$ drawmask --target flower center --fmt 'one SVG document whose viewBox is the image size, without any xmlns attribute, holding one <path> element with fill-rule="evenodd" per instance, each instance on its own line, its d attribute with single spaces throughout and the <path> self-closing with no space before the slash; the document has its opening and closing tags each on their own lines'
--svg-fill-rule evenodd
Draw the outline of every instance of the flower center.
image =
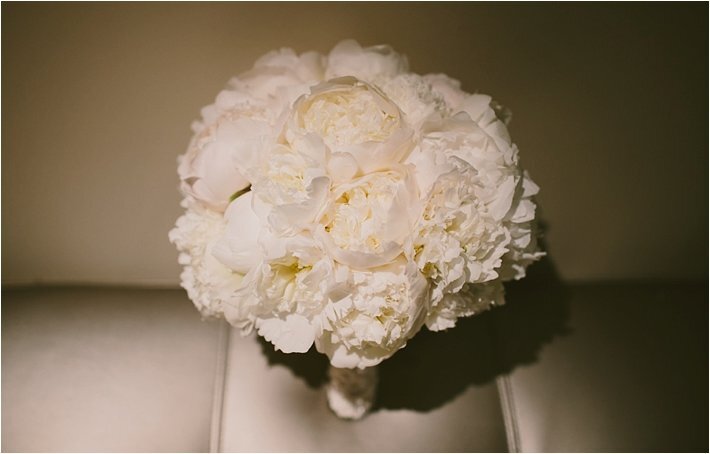
<svg viewBox="0 0 710 454">
<path fill-rule="evenodd" d="M 384 111 L 373 93 L 364 88 L 354 88 L 347 91 L 336 91 L 316 96 L 311 102 L 303 117 L 303 126 L 307 131 L 317 133 L 330 145 L 344 145 L 359 144 L 372 141 L 379 142 L 385 141 L 399 124 L 398 118 Z"/>
<path fill-rule="evenodd" d="M 396 200 L 397 191 L 401 181 L 396 173 L 386 172 L 372 175 L 344 191 L 340 195 L 334 202 L 322 221 L 326 230 L 335 244 L 340 248 L 345 250 L 376 254 L 383 253 L 386 243 L 392 239 L 388 237 L 387 225 L 391 223 L 391 215 L 392 207 Z"/>
</svg>

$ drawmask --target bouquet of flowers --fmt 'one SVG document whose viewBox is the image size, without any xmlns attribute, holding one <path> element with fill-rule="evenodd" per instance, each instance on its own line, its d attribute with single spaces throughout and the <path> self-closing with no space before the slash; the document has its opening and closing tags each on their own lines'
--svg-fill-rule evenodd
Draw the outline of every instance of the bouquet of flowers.
<svg viewBox="0 0 710 454">
<path fill-rule="evenodd" d="M 180 279 L 191 300 L 206 317 L 222 317 L 245 334 L 255 331 L 283 352 L 306 352 L 313 346 L 327 356 L 340 377 L 345 369 L 354 369 L 350 384 L 367 377 L 356 370 L 373 367 L 402 348 L 424 326 L 435 331 L 453 327 L 458 319 L 503 303 L 503 281 L 524 277 L 526 267 L 544 254 L 538 250 L 534 198 L 539 189 L 519 165 L 518 152 L 507 131 L 509 112 L 485 95 L 462 92 L 459 82 L 441 74 L 419 75 L 408 71 L 407 59 L 387 46 L 362 47 L 352 40 L 339 43 L 327 56 L 312 51 L 299 55 L 287 48 L 260 57 L 252 69 L 233 79 L 193 125 L 194 136 L 178 167 L 185 211 L 170 234 L 184 269 Z"/>
</svg>

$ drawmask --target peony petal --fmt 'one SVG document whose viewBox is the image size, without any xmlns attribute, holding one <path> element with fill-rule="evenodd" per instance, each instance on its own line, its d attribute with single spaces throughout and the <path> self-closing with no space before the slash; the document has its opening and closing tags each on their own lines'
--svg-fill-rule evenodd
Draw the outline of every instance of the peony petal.
<svg viewBox="0 0 710 454">
<path fill-rule="evenodd" d="M 293 235 L 302 230 L 312 223 L 320 213 L 324 207 L 330 186 L 330 178 L 324 176 L 315 178 L 311 182 L 307 190 L 307 198 L 302 202 L 274 206 L 268 216 L 268 221 L 271 226 L 277 233 L 285 235 Z"/>
<path fill-rule="evenodd" d="M 485 113 L 490 110 L 491 96 L 480 94 L 474 94 L 464 99 L 459 107 L 459 110 L 468 114 L 472 120 L 478 123 Z"/>
<path fill-rule="evenodd" d="M 288 314 L 284 320 L 279 318 L 271 318 L 257 321 L 257 325 L 258 333 L 268 341 L 272 343 L 276 349 L 286 353 L 304 353 L 308 351 L 313 343 L 315 338 L 316 330 L 306 317 L 296 314 Z"/>
<path fill-rule="evenodd" d="M 225 214 L 227 225 L 224 234 L 212 249 L 212 254 L 225 265 L 238 272 L 246 274 L 258 264 L 263 254 L 258 244 L 258 240 L 262 227 L 261 222 L 252 209 L 253 192 L 248 192 L 238 198 L 230 204 Z"/>
<path fill-rule="evenodd" d="M 390 47 L 382 45 L 363 48 L 355 40 L 345 40 L 336 45 L 328 56 L 328 64 L 326 72 L 326 78 L 330 78 L 346 76 L 353 76 L 370 82 L 380 77 L 391 77 L 408 71 L 408 63 L 406 57 L 398 54 Z"/>
<path fill-rule="evenodd" d="M 357 162 L 351 154 L 347 153 L 332 153 L 328 162 L 328 171 L 332 178 L 334 184 L 338 184 L 350 181 L 358 172 L 359 167 Z"/>
<path fill-rule="evenodd" d="M 490 215 L 496 220 L 500 220 L 504 218 L 510 209 L 514 196 L 516 184 L 516 178 L 513 176 L 508 176 L 502 184 L 498 187 L 496 197 L 488 206 Z"/>
<path fill-rule="evenodd" d="M 216 138 L 223 148 L 230 156 L 234 165 L 246 175 L 258 164 L 260 155 L 263 153 L 273 133 L 272 129 L 266 121 L 255 120 L 251 119 L 240 119 L 222 124 L 217 131 Z"/>
</svg>

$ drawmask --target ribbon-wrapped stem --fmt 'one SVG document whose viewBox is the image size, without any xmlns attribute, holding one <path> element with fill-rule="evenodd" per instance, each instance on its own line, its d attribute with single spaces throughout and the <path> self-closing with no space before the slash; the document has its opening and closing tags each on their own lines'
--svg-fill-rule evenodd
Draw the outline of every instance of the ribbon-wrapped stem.
<svg viewBox="0 0 710 454">
<path fill-rule="evenodd" d="M 326 389 L 329 406 L 336 415 L 341 418 L 355 420 L 362 418 L 371 408 L 375 400 L 378 376 L 376 366 L 363 369 L 357 369 L 337 368 L 330 365 L 329 372 L 329 382 Z"/>
</svg>

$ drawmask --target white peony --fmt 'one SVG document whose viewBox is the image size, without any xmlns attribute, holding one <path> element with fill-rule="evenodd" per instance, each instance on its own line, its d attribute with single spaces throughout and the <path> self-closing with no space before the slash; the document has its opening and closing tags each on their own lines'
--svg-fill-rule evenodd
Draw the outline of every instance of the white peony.
<svg viewBox="0 0 710 454">
<path fill-rule="evenodd" d="M 306 352 L 314 342 L 319 324 L 319 317 L 326 304 L 333 277 L 333 262 L 306 237 L 297 237 L 287 241 L 280 253 L 267 257 L 244 279 L 245 283 L 238 295 L 240 307 L 251 307 L 255 325 L 261 335 L 274 344 L 276 348 L 285 352 Z"/>
<path fill-rule="evenodd" d="M 422 272 L 434 283 L 433 300 L 436 304 L 445 294 L 458 293 L 466 283 L 481 283 L 493 280 L 498 277 L 497 269 L 501 266 L 501 258 L 508 251 L 507 246 L 510 241 L 510 233 L 498 222 L 478 195 L 481 183 L 479 176 L 475 169 L 463 160 L 451 158 L 453 169 L 437 178 L 431 189 L 414 237 L 415 260 Z"/>
<path fill-rule="evenodd" d="M 202 109 L 202 120 L 192 126 L 196 133 L 185 155 L 180 158 L 179 172 L 183 191 L 210 208 L 221 211 L 226 208 L 232 195 L 248 187 L 253 181 L 251 176 L 261 156 L 275 141 L 282 115 L 298 96 L 308 91 L 310 86 L 322 80 L 324 69 L 324 58 L 313 52 L 298 56 L 291 50 L 284 49 L 267 54 L 257 61 L 253 69 L 230 81 L 228 88 L 219 93 L 214 104 Z"/>
<path fill-rule="evenodd" d="M 498 189 L 491 189 L 490 194 L 482 197 L 493 198 L 497 192 L 499 202 L 497 206 L 500 211 L 507 210 L 501 222 L 511 235 L 511 241 L 508 247 L 509 251 L 504 257 L 499 274 L 503 280 L 524 278 L 526 267 L 546 254 L 539 250 L 537 239 L 539 234 L 535 220 L 536 205 L 533 198 L 539 191 L 539 187 L 535 184 L 527 173 L 522 170 L 518 162 L 518 151 L 509 134 L 506 124 L 510 119 L 510 112 L 484 95 L 473 95 L 463 101 L 461 107 L 483 130 L 498 150 L 503 159 L 497 168 L 506 167 L 505 178 L 494 171 L 486 172 L 491 186 Z M 510 186 L 514 186 L 514 194 L 510 194 Z"/>
<path fill-rule="evenodd" d="M 365 269 L 381 266 L 391 262 L 410 248 L 412 240 L 412 227 L 418 215 L 419 203 L 417 189 L 413 181 L 406 172 L 388 171 L 369 174 L 346 184 L 333 188 L 331 203 L 320 220 L 320 224 L 314 232 L 316 237 L 322 241 L 328 254 L 338 262 L 356 269 Z"/>
<path fill-rule="evenodd" d="M 324 169 L 325 161 L 325 150 L 320 143 L 315 143 L 309 150 L 311 155 L 302 153 L 282 144 L 276 144 L 264 157 L 252 190 L 256 195 L 254 206 L 257 212 L 267 220 L 272 229 L 281 234 L 293 235 L 314 222 L 326 203 L 331 180 Z"/>
<path fill-rule="evenodd" d="M 224 215 L 223 224 L 226 223 L 212 250 L 212 254 L 226 266 L 233 270 L 242 274 L 246 274 L 258 264 L 263 255 L 258 241 L 264 226 L 252 208 L 253 192 L 248 192 L 239 197 L 230 204 Z"/>
<path fill-rule="evenodd" d="M 310 87 L 324 80 L 325 70 L 325 58 L 316 52 L 307 52 L 298 56 L 293 50 L 285 48 L 277 51 L 273 51 L 258 59 L 252 69 L 230 80 L 229 87 L 234 90 L 241 93 L 247 93 L 263 105 L 267 105 L 272 118 L 277 117 L 286 109 L 288 109 L 296 98 L 309 91 Z"/>
<path fill-rule="evenodd" d="M 181 179 L 181 187 L 184 193 L 192 197 L 207 207 L 222 212 L 229 203 L 231 196 L 249 186 L 248 169 L 250 165 L 269 141 L 272 133 L 267 122 L 246 118 L 234 118 L 232 114 L 228 114 L 209 127 L 202 130 L 192 141 L 187 153 L 180 158 L 178 172 Z"/>
<path fill-rule="evenodd" d="M 175 227 L 169 232 L 169 240 L 180 250 L 179 263 L 184 267 L 181 277 L 181 286 L 186 289 L 188 296 L 202 314 L 206 317 L 221 317 L 224 309 L 223 305 L 231 300 L 231 293 L 241 286 L 243 274 L 234 271 L 225 266 L 211 254 L 214 246 L 224 232 L 225 226 L 224 220 L 220 214 L 204 209 L 198 204 L 193 201 L 185 200 L 183 204 L 187 209 L 185 214 L 178 219 Z"/>
<path fill-rule="evenodd" d="M 454 157 L 466 162 L 474 169 L 477 176 L 477 183 L 475 189 L 477 196 L 497 222 L 506 217 L 511 207 L 517 186 L 523 182 L 517 160 L 517 148 L 508 144 L 498 136 L 493 137 L 469 116 L 468 112 L 462 112 L 437 124 L 426 125 L 429 129 L 423 136 L 419 148 L 411 156 L 408 162 L 414 164 L 416 168 L 415 173 L 421 193 L 427 194 L 438 177 L 454 168 Z"/>
<path fill-rule="evenodd" d="M 451 109 L 443 95 L 435 90 L 426 78 L 415 74 L 405 73 L 392 78 L 383 83 L 381 87 L 383 91 L 401 110 L 407 123 L 412 127 L 415 133 L 421 131 L 422 125 L 428 121 L 439 121 L 450 114 Z"/>
<path fill-rule="evenodd" d="M 286 139 L 292 146 L 297 147 L 304 141 L 304 137 L 310 137 L 311 141 L 319 139 L 325 144 L 331 154 L 345 158 L 350 158 L 357 166 L 349 177 L 390 168 L 400 162 L 411 149 L 413 132 L 404 119 L 401 110 L 377 88 L 353 77 L 342 77 L 322 83 L 312 88 L 309 95 L 304 95 L 296 101 L 293 107 L 293 115 L 285 134 Z M 337 174 L 342 173 L 339 164 L 328 167 Z"/>
<path fill-rule="evenodd" d="M 226 88 L 217 95 L 214 103 L 201 109 L 201 120 L 192 125 L 194 132 L 199 133 L 205 128 L 219 122 L 221 118 L 235 116 L 267 121 L 271 125 L 275 125 L 279 118 L 301 94 L 308 92 L 309 87 L 323 80 L 325 58 L 314 52 L 308 52 L 298 56 L 291 48 L 270 52 L 257 60 L 252 69 L 243 73 L 229 81 Z"/>
<path fill-rule="evenodd" d="M 405 57 L 395 52 L 390 46 L 380 45 L 363 48 L 356 41 L 346 40 L 335 46 L 327 57 L 326 79 L 341 77 L 354 77 L 372 83 L 378 83 L 400 74 L 408 73 L 408 61 Z"/>
<path fill-rule="evenodd" d="M 428 283 L 413 264 L 409 264 L 403 259 L 382 268 L 366 272 L 343 269 L 347 274 L 347 280 L 333 290 L 331 301 L 325 308 L 322 318 L 322 333 L 316 340 L 317 349 L 329 357 L 333 366 L 344 368 L 362 368 L 376 365 L 396 352 L 421 328 L 428 309 Z"/>
<path fill-rule="evenodd" d="M 425 126 L 430 129 L 408 160 L 417 168 L 416 176 L 421 191 L 429 194 L 415 239 L 416 261 L 435 286 L 432 295 L 435 310 L 442 298 L 446 298 L 450 306 L 460 299 L 446 295 L 465 294 L 469 289 L 478 290 L 470 284 L 523 278 L 525 267 L 545 254 L 537 250 L 534 226 L 535 206 L 531 199 L 538 189 L 527 176 L 523 175 L 518 164 L 518 152 L 511 140 L 504 122 L 499 117 L 490 98 L 483 95 L 472 95 L 457 101 L 461 111 L 443 121 Z"/>
</svg>

